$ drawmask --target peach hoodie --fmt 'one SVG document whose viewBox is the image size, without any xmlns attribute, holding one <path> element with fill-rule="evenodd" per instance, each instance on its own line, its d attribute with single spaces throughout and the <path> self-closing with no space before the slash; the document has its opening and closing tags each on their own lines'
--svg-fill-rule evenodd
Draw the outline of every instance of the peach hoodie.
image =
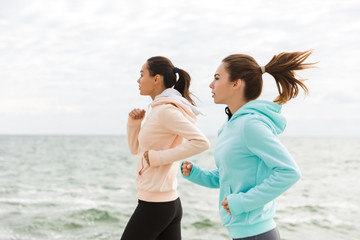
<svg viewBox="0 0 360 240">
<path fill-rule="evenodd" d="M 129 117 L 127 126 L 128 138 L 128 144 L 132 154 L 137 154 L 137 170 L 136 185 L 138 193 L 137 199 L 150 202 L 164 202 L 176 200 L 179 196 L 177 190 L 177 181 L 176 176 L 179 169 L 179 163 L 178 161 L 199 153 L 209 148 L 209 142 L 202 132 L 195 126 L 196 117 L 191 108 L 178 99 L 173 97 L 161 97 L 154 100 L 151 104 L 152 109 L 141 127 L 142 120 L 135 120 Z M 149 155 L 150 167 L 143 157 L 144 152 L 149 150 Z"/>
</svg>

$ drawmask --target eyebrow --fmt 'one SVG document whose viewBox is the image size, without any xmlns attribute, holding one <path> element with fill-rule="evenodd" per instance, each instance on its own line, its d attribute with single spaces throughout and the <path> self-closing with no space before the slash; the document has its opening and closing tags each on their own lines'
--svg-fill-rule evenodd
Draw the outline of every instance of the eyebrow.
<svg viewBox="0 0 360 240">
<path fill-rule="evenodd" d="M 215 76 L 214 77 L 218 76 L 216 75 L 220 76 L 221 75 L 217 73 L 213 75 Z"/>
</svg>

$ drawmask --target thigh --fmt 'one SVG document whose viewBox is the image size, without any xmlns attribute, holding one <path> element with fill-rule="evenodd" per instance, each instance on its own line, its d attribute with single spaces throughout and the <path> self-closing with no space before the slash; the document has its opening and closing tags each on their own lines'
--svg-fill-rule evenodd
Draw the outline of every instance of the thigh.
<svg viewBox="0 0 360 240">
<path fill-rule="evenodd" d="M 181 225 L 182 213 L 182 208 L 181 204 L 180 199 L 177 199 L 174 206 L 175 212 L 174 218 L 170 223 L 162 232 L 157 239 L 158 240 L 170 240 L 168 239 L 175 240 L 181 240 Z"/>
<path fill-rule="evenodd" d="M 139 201 L 138 205 L 130 219 L 123 233 L 121 240 L 141 240 L 139 239 L 155 240 L 171 221 L 173 215 L 172 210 L 168 208 L 167 204 L 161 203 L 154 203 Z"/>
<path fill-rule="evenodd" d="M 168 239 L 175 240 L 181 240 L 181 223 L 179 222 L 175 223 L 172 223 L 168 226 L 167 227 L 159 236 L 156 240 L 170 240 Z"/>
</svg>

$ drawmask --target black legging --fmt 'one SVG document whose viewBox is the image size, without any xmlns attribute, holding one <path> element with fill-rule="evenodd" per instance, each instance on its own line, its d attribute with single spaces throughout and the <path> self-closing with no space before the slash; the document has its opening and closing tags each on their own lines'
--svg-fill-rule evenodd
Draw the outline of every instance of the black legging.
<svg viewBox="0 0 360 240">
<path fill-rule="evenodd" d="M 181 228 L 182 208 L 180 199 L 179 198 L 174 201 L 168 202 L 147 202 L 139 200 L 138 205 L 130 219 L 122 235 L 121 240 L 181 240 Z"/>
<path fill-rule="evenodd" d="M 262 234 L 250 237 L 234 239 L 232 240 L 280 240 L 280 237 L 279 232 L 277 228 L 274 228 L 274 229 L 267 232 L 263 233 Z"/>
</svg>

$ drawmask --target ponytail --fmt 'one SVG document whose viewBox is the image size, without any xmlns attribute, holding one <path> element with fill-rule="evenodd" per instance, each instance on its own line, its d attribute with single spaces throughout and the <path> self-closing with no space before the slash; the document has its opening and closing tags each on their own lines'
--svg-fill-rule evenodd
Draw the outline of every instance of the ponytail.
<svg viewBox="0 0 360 240">
<path fill-rule="evenodd" d="M 179 77 L 174 86 L 174 89 L 178 90 L 182 95 L 185 98 L 193 105 L 195 105 L 194 101 L 191 99 L 190 94 L 191 94 L 189 90 L 191 79 L 190 75 L 185 71 L 181 69 L 177 69 L 177 72 Z"/>
<path fill-rule="evenodd" d="M 261 68 L 258 63 L 251 56 L 243 54 L 234 54 L 227 57 L 223 60 L 223 62 L 230 76 L 230 81 L 235 81 L 238 79 L 245 81 L 244 98 L 248 101 L 254 100 L 259 97 L 262 91 L 263 82 L 262 75 L 265 72 L 271 74 L 275 79 L 278 88 L 279 96 L 273 101 L 279 104 L 284 104 L 291 99 L 297 96 L 299 92 L 299 85 L 304 91 L 306 95 L 309 91 L 303 82 L 305 79 L 297 79 L 295 75 L 295 71 L 309 68 L 313 68 L 315 63 L 303 63 L 312 52 L 311 50 L 301 52 L 294 52 L 288 53 L 284 52 L 278 55 L 275 55 L 267 65 Z"/>
<path fill-rule="evenodd" d="M 190 75 L 186 71 L 182 69 L 176 68 L 168 58 L 160 56 L 156 56 L 148 59 L 147 62 L 148 68 L 151 75 L 154 76 L 157 74 L 163 75 L 164 84 L 165 88 L 169 88 L 173 87 L 182 94 L 181 95 L 189 101 L 192 105 L 196 105 L 190 96 L 191 92 L 189 90 L 191 79 Z M 176 75 L 176 74 L 178 74 L 178 80 Z"/>
<path fill-rule="evenodd" d="M 275 79 L 279 94 L 279 96 L 273 101 L 279 104 L 283 104 L 290 100 L 298 95 L 299 91 L 299 86 L 304 90 L 305 94 L 308 94 L 308 90 L 304 83 L 305 79 L 298 79 L 295 74 L 295 71 L 304 69 L 313 68 L 315 63 L 303 63 L 309 56 L 313 52 L 310 50 L 302 52 L 284 52 L 274 56 L 271 60 L 265 67 L 265 71 L 273 76 Z"/>
</svg>

